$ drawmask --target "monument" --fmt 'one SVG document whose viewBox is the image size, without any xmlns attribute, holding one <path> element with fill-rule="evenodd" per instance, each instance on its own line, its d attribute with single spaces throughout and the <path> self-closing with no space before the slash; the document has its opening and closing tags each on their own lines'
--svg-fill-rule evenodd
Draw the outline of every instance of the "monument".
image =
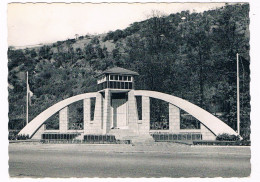
<svg viewBox="0 0 260 182">
<path fill-rule="evenodd" d="M 143 141 L 152 139 L 151 135 L 154 133 L 166 133 L 179 135 L 184 134 L 200 134 L 200 140 L 215 140 L 217 135 L 225 133 L 232 135 L 238 135 L 235 131 L 219 119 L 203 109 L 187 101 L 177 97 L 159 92 L 144 90 L 135 90 L 135 85 L 134 80 L 139 74 L 133 71 L 118 67 L 114 67 L 103 72 L 97 76 L 97 92 L 87 93 L 74 96 L 57 103 L 44 111 L 36 117 L 18 133 L 28 135 L 31 139 L 42 139 L 47 135 L 71 134 L 78 139 L 83 139 L 84 136 L 89 135 L 113 135 L 118 140 L 138 140 Z M 169 128 L 162 130 L 155 130 L 150 127 L 150 98 L 159 99 L 169 104 Z M 83 109 L 84 119 L 83 129 L 79 130 L 68 129 L 68 125 L 69 121 L 68 116 L 68 106 L 72 103 L 83 100 Z M 183 110 L 195 118 L 200 122 L 200 129 L 180 129 L 180 110 Z M 59 130 L 45 130 L 45 121 L 59 111 Z M 141 97 L 141 103 L 139 103 L 142 110 L 138 112 L 137 101 L 137 97 Z M 94 111 L 90 111 L 92 107 Z"/>
</svg>

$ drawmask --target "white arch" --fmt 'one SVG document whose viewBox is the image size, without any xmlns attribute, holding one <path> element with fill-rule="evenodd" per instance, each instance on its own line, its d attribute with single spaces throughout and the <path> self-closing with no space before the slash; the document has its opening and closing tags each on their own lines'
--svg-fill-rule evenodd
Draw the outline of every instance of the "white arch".
<svg viewBox="0 0 260 182">
<path fill-rule="evenodd" d="M 32 136 L 41 126 L 46 120 L 54 114 L 59 111 L 63 108 L 73 103 L 87 98 L 96 97 L 97 92 L 92 92 L 94 93 L 87 93 L 74 96 L 66 99 L 55 104 L 47 109 L 41 113 L 25 126 L 19 133 L 20 134 L 29 135 L 29 137 L 33 137 Z"/>
<path fill-rule="evenodd" d="M 216 135 L 223 134 L 221 133 L 226 133 L 234 135 L 238 135 L 234 130 L 222 121 L 208 112 L 201 108 L 187 101 L 182 99 L 175 96 L 170 95 L 154 91 L 139 90 L 135 90 L 134 93 L 135 96 L 145 96 L 154 98 L 162 100 L 170 103 L 176 106 L 190 114 L 197 119 L 209 129 Z"/>
<path fill-rule="evenodd" d="M 170 95 L 154 91 L 140 90 L 134 90 L 134 96 L 145 96 L 163 100 L 172 104 L 176 106 L 190 114 L 197 119 L 209 129 L 216 135 L 224 133 L 232 134 L 237 135 L 235 131 L 226 124 L 208 112 L 201 108 L 187 101 L 177 97 Z M 92 93 L 87 93 L 71 97 L 59 102 L 56 104 L 50 107 L 41 113 L 25 126 L 19 133 L 20 134 L 30 135 L 31 138 L 34 134 L 48 118 L 63 108 L 73 103 L 87 98 L 96 97 L 97 91 Z"/>
</svg>

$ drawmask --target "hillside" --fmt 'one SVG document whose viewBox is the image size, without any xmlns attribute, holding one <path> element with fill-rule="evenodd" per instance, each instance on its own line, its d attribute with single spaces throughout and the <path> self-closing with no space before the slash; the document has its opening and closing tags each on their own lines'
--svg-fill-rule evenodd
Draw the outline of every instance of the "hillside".
<svg viewBox="0 0 260 182">
<path fill-rule="evenodd" d="M 248 139 L 250 132 L 250 105 L 249 84 L 250 80 L 249 61 L 249 4 L 239 5 L 227 5 L 222 8 L 201 13 L 192 13 L 185 11 L 167 16 L 161 16 L 155 15 L 151 18 L 141 22 L 135 22 L 125 29 L 94 36 L 90 35 L 82 36 L 77 39 L 70 39 L 35 48 L 15 50 L 9 47 L 8 54 L 8 63 L 9 73 L 8 77 L 9 87 L 9 129 L 21 129 L 25 123 L 26 90 L 25 72 L 29 72 L 31 90 L 34 94 L 30 108 L 30 120 L 36 116 L 45 109 L 63 99 L 82 93 L 95 91 L 95 75 L 110 67 L 119 66 L 136 71 L 140 74 L 136 81 L 136 89 L 143 89 L 159 91 L 180 97 L 198 105 L 212 113 L 222 113 L 219 117 L 234 129 L 236 129 L 236 53 L 240 53 L 241 57 L 240 63 L 241 73 L 240 77 L 241 81 L 241 134 Z M 74 122 L 82 122 L 82 114 L 81 103 L 77 103 L 77 107 L 71 109 L 71 116 Z M 55 121 L 55 117 L 49 121 L 48 127 L 55 128 Z"/>
</svg>

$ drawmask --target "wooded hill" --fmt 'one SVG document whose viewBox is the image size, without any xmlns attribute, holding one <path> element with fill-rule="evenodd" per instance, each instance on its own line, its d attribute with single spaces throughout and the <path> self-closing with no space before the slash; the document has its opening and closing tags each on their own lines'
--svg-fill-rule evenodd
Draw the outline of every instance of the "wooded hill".
<svg viewBox="0 0 260 182">
<path fill-rule="evenodd" d="M 236 53 L 240 53 L 240 75 L 241 133 L 244 138 L 249 138 L 250 132 L 250 104 L 249 85 L 250 81 L 249 60 L 249 4 L 238 4 L 236 5 L 226 5 L 225 7 L 200 13 L 185 11 L 167 16 L 162 16 L 155 12 L 151 18 L 144 21 L 134 23 L 124 30 L 117 30 L 106 34 L 93 36 L 91 35 L 81 36 L 77 39 L 70 39 L 35 48 L 17 50 L 9 46 L 8 51 L 8 63 L 9 73 L 8 77 L 9 87 L 9 129 L 20 129 L 24 126 L 26 109 L 26 71 L 30 72 L 29 77 L 30 88 L 34 94 L 30 108 L 30 120 L 55 103 L 69 97 L 86 92 L 95 91 L 96 81 L 95 75 L 110 67 L 118 66 L 138 72 L 140 76 L 136 78 L 136 89 L 152 90 L 170 94 L 180 97 L 200 106 L 211 113 L 222 113 L 219 117 L 236 131 Z M 70 112 L 77 118 L 82 112 L 82 108 L 78 107 Z M 54 121 L 50 122 L 49 126 L 55 125 Z"/>
</svg>

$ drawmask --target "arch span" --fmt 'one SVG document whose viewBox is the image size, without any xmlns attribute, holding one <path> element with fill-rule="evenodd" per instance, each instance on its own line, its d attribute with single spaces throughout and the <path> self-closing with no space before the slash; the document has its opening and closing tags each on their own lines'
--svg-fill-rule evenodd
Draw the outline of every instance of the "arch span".
<svg viewBox="0 0 260 182">
<path fill-rule="evenodd" d="M 134 90 L 134 95 L 137 96 L 145 96 L 154 98 L 162 100 L 170 103 L 176 106 L 190 114 L 197 119 L 209 129 L 216 135 L 223 134 L 221 133 L 226 133 L 234 135 L 238 135 L 234 130 L 222 121 L 205 110 L 183 99 L 179 98 L 178 97 L 163 93 L 154 91 L 140 90 Z"/>
<path fill-rule="evenodd" d="M 92 92 L 94 93 L 87 93 L 74 96 L 66 99 L 55 104 L 44 111 L 37 116 L 22 129 L 19 133 L 19 134 L 23 134 L 27 135 L 31 138 L 34 134 L 42 125 L 46 120 L 54 114 L 62 109 L 67 106 L 73 103 L 87 98 L 96 97 L 97 92 Z"/>
</svg>

